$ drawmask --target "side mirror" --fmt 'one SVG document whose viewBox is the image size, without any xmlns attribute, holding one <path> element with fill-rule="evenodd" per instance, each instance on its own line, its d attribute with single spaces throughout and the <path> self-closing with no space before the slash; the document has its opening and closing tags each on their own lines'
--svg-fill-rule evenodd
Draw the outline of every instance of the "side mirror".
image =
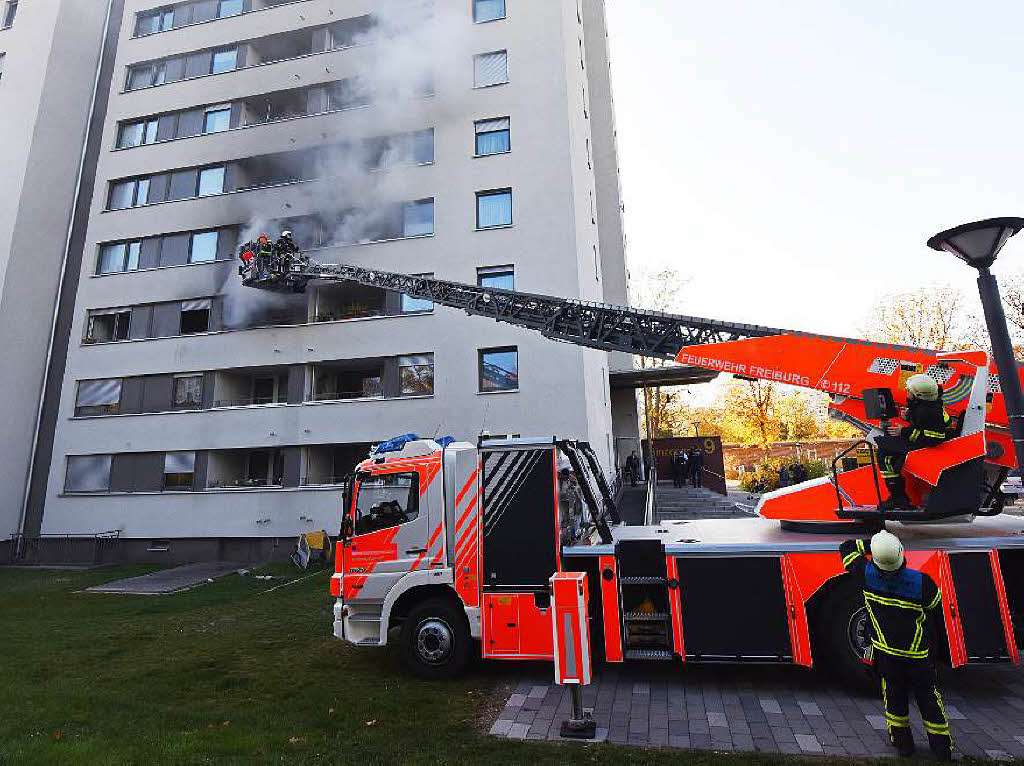
<svg viewBox="0 0 1024 766">
<path fill-rule="evenodd" d="M 863 389 L 862 395 L 866 417 L 871 420 L 891 420 L 897 417 L 899 413 L 891 389 L 886 388 Z"/>
</svg>

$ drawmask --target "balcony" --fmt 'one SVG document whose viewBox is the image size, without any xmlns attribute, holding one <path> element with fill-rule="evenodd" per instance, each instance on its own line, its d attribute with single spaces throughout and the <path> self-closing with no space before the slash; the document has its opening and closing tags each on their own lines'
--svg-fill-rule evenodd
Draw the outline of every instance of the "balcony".
<svg viewBox="0 0 1024 766">
<path fill-rule="evenodd" d="M 369 455 L 371 443 L 345 443 L 341 444 L 317 445 L 304 448 L 302 457 L 304 473 L 300 480 L 300 486 L 331 486 L 342 485 L 353 472 L 356 465 Z"/>
<path fill-rule="evenodd" d="M 277 448 L 262 448 L 258 449 L 218 450 L 209 452 L 209 460 L 206 489 L 249 489 L 282 487 L 284 480 L 284 450 Z"/>
<path fill-rule="evenodd" d="M 218 372 L 214 376 L 214 408 L 220 408 L 274 405 L 288 403 L 289 379 L 291 372 L 290 367 L 264 367 L 249 369 L 236 369 Z"/>
<path fill-rule="evenodd" d="M 360 399 L 384 399 L 385 360 L 381 359 L 369 359 L 367 360 L 348 360 L 314 365 L 311 401 L 336 401 Z"/>
</svg>

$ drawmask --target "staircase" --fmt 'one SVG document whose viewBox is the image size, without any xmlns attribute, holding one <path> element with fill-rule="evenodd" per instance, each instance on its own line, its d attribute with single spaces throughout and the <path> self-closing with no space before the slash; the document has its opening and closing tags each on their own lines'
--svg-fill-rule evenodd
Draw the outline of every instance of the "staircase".
<svg viewBox="0 0 1024 766">
<path fill-rule="evenodd" d="M 688 487 L 676 488 L 667 482 L 659 482 L 656 492 L 656 521 L 685 519 L 749 517 L 750 512 L 738 507 L 734 498 L 721 495 L 709 489 Z"/>
</svg>

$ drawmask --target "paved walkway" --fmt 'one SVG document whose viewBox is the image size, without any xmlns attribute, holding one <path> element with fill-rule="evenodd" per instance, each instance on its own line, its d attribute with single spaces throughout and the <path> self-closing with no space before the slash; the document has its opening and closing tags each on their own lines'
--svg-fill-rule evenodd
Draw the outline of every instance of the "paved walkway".
<svg viewBox="0 0 1024 766">
<path fill-rule="evenodd" d="M 239 570 L 240 564 L 222 561 L 214 561 L 190 564 L 163 570 L 140 576 L 119 580 L 88 588 L 89 592 L 147 595 L 172 593 L 189 589 L 210 579 L 215 579 Z"/>
<path fill-rule="evenodd" d="M 845 756 L 895 756 L 887 741 L 879 700 L 849 692 L 819 673 L 791 667 L 745 666 L 684 666 L 666 663 L 616 668 L 607 665 L 595 669 L 595 682 L 584 690 L 584 706 L 593 710 L 599 734 L 610 742 L 642 746 Z M 1007 667 L 978 666 L 959 671 L 939 672 L 956 748 L 964 755 L 982 759 L 1005 760 L 1024 758 L 1024 671 Z M 517 739 L 559 740 L 559 728 L 569 711 L 569 690 L 550 683 L 550 669 L 535 666 L 519 671 L 521 679 L 490 731 L 493 735 Z M 916 707 L 912 706 L 913 731 L 920 752 L 927 753 L 927 742 Z"/>
</svg>

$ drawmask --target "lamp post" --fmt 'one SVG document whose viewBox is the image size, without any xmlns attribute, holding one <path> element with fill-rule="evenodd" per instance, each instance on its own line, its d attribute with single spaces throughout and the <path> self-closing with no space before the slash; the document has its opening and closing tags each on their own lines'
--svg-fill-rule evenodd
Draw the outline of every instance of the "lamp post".
<svg viewBox="0 0 1024 766">
<path fill-rule="evenodd" d="M 1016 362 L 996 279 L 989 270 L 1006 241 L 1024 228 L 1024 217 L 1002 217 L 967 223 L 939 233 L 930 238 L 927 243 L 929 247 L 951 253 L 978 270 L 978 287 L 998 372 L 1018 467 L 1024 467 L 1024 399 Z"/>
</svg>

